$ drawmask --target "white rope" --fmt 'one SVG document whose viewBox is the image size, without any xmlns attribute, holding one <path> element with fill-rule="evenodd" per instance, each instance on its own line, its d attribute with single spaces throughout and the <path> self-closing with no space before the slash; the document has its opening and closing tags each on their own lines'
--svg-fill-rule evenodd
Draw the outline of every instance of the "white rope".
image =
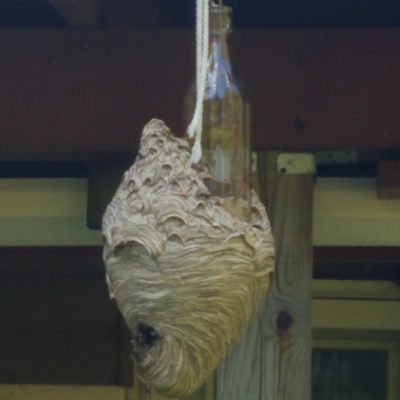
<svg viewBox="0 0 400 400">
<path fill-rule="evenodd" d="M 187 129 L 188 136 L 195 139 L 190 160 L 191 165 L 199 162 L 202 156 L 201 145 L 201 140 L 203 125 L 203 110 L 205 94 L 207 75 L 209 44 L 209 0 L 196 0 L 196 83 L 196 100 L 194 114 L 192 120 Z"/>
</svg>

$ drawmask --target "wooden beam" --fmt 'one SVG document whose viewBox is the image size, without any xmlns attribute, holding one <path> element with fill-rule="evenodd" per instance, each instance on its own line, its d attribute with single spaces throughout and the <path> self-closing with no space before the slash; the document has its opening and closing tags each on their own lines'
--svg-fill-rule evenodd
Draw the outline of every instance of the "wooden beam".
<svg viewBox="0 0 400 400">
<path fill-rule="evenodd" d="M 314 254 L 315 260 L 313 268 L 313 275 L 314 279 L 333 280 L 331 279 L 354 280 L 384 281 L 383 280 L 400 282 L 400 247 L 359 247 L 327 247 L 323 246 L 314 248 Z"/>
<path fill-rule="evenodd" d="M 377 171 L 377 193 L 378 199 L 383 200 L 389 200 L 400 199 L 400 161 L 398 160 L 396 161 L 379 161 Z"/>
<path fill-rule="evenodd" d="M 266 379 L 263 381 L 264 399 L 289 400 L 308 400 L 311 395 L 311 314 L 313 250 L 312 245 L 313 195 L 315 179 L 313 173 L 307 173 L 296 175 L 283 175 L 278 173 L 276 167 L 277 158 L 275 153 L 260 154 L 259 167 L 262 181 L 261 194 L 265 199 L 270 215 L 277 251 L 277 267 L 273 284 L 262 312 L 261 336 Z"/>
<path fill-rule="evenodd" d="M 275 240 L 277 253 L 277 267 L 272 285 L 267 298 L 246 335 L 220 367 L 217 374 L 217 400 L 244 400 L 248 399 L 273 400 L 309 400 L 311 395 L 311 339 L 312 257 L 312 212 L 314 177 L 312 173 L 291 175 L 279 174 L 277 166 L 277 154 L 271 153 L 259 153 L 260 194 L 267 205 Z"/>
<path fill-rule="evenodd" d="M 313 299 L 358 300 L 367 300 L 372 301 L 377 300 L 394 301 L 398 301 L 400 307 L 400 286 L 394 281 L 386 281 L 386 280 L 378 282 L 374 280 L 342 280 L 338 279 L 322 280 L 313 278 Z"/>
<path fill-rule="evenodd" d="M 90 31 L 1 31 L 0 36 L 0 90 L 0 159 L 103 160 L 130 158 L 137 148 L 142 127 L 152 117 L 164 118 L 175 132 L 184 133 L 182 112 L 184 96 L 193 77 L 194 42 L 192 31 Z M 400 90 L 400 55 L 398 48 L 400 28 L 384 29 L 328 29 L 239 31 L 233 39 L 233 50 L 241 76 L 248 86 L 254 107 L 254 149 L 378 149 L 400 148 L 398 97 Z"/>
<path fill-rule="evenodd" d="M 314 249 L 314 259 L 316 268 L 321 269 L 328 264 L 345 265 L 358 264 L 383 265 L 400 265 L 400 247 L 392 246 L 316 246 Z"/>
</svg>

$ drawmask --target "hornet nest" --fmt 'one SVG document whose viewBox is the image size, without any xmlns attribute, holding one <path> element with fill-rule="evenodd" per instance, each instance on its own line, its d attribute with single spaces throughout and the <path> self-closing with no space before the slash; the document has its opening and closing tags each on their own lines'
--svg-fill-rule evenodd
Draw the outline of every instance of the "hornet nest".
<svg viewBox="0 0 400 400">
<path fill-rule="evenodd" d="M 134 164 L 124 175 L 121 183 L 103 218 L 104 254 L 108 287 L 132 333 L 133 352 L 138 373 L 143 381 L 162 394 L 172 397 L 184 397 L 196 390 L 216 368 L 246 330 L 260 302 L 268 289 L 275 263 L 273 239 L 266 211 L 256 194 L 252 193 L 251 217 L 249 221 L 233 216 L 224 205 L 224 199 L 211 193 L 207 184 L 210 178 L 201 166 L 190 166 L 191 149 L 188 140 L 175 137 L 161 120 L 152 120 L 144 129 L 141 139 L 139 154 Z"/>
</svg>

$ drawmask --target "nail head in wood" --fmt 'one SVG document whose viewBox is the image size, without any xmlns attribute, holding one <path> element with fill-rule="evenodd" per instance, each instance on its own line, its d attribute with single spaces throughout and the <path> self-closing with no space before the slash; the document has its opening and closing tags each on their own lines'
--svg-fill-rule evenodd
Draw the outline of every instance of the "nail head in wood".
<svg viewBox="0 0 400 400">
<path fill-rule="evenodd" d="M 316 170 L 314 155 L 309 153 L 282 153 L 277 156 L 277 169 L 280 174 L 290 175 L 297 174 L 314 174 Z"/>
</svg>

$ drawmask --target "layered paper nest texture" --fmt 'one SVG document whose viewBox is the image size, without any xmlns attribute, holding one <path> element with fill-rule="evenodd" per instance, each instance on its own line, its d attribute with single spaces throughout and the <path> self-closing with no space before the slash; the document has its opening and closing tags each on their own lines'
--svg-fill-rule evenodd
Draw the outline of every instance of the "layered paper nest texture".
<svg viewBox="0 0 400 400">
<path fill-rule="evenodd" d="M 204 169 L 190 166 L 190 147 L 187 140 L 173 136 L 167 126 L 160 120 L 152 120 L 143 130 L 138 157 L 133 165 L 124 175 L 121 183 L 103 218 L 104 254 L 108 287 L 132 333 L 133 350 L 139 375 L 144 382 L 164 395 L 177 398 L 185 397 L 198 388 L 214 370 L 245 331 L 268 287 L 274 266 L 274 245 L 266 210 L 254 192 L 252 196 L 251 222 L 234 217 L 224 207 L 223 199 L 211 194 L 206 184 L 208 177 Z"/>
</svg>

